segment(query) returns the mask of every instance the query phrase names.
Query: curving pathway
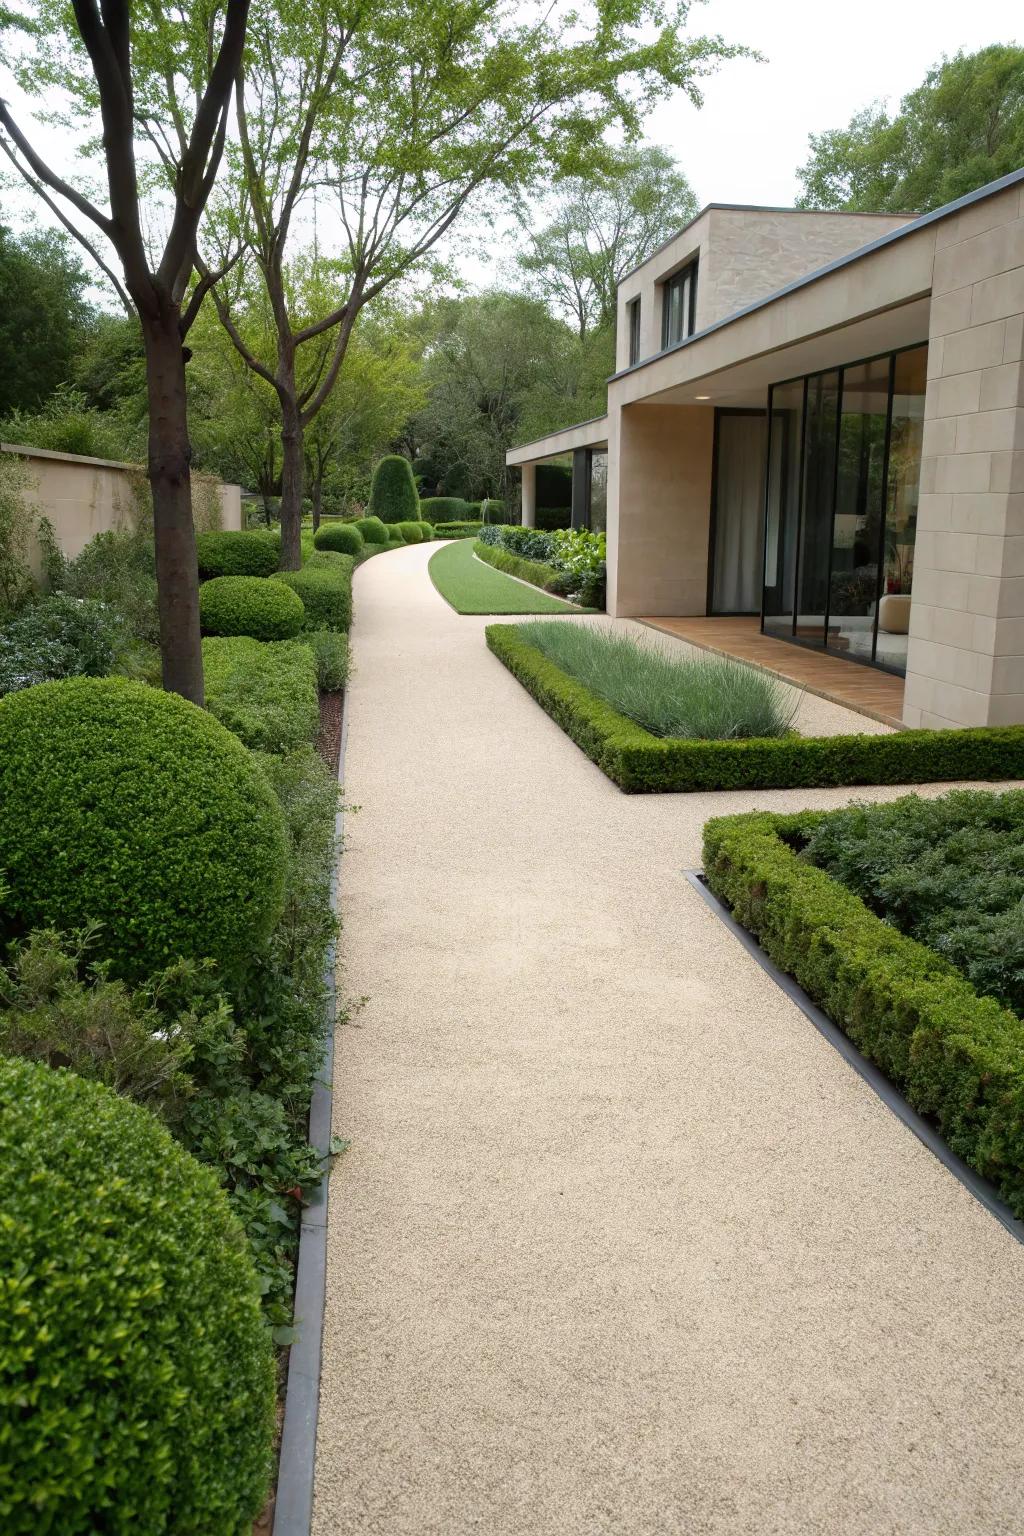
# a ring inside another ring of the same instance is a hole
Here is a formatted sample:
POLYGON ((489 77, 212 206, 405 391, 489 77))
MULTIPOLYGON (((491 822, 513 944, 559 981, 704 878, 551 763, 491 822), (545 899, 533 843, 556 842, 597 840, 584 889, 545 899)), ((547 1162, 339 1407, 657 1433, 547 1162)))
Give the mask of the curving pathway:
MULTIPOLYGON (((845 804, 848 790, 626 798, 604 779, 483 647, 484 619, 457 617, 435 592, 425 570, 433 545, 393 552, 358 569, 346 789, 356 805, 343 870, 345 989, 370 1001, 338 1041, 334 1127, 352 1143, 334 1171, 314 1536, 773 1536, 777 1533, 950 1536, 1021 1531, 1024 1253, 884 1107, 738 945, 680 874, 699 863, 701 823, 710 815, 746 808, 845 804)), ((813 729, 873 728, 836 706, 806 699, 806 724, 813 729)))

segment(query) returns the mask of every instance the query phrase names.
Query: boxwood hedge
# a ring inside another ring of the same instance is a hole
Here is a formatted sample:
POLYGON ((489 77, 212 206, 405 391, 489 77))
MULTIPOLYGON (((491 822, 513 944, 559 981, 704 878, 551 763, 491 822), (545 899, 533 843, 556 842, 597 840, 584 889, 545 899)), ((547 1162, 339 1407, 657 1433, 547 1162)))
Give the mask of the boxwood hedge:
POLYGON ((274 1424, 275 1373, 269 1332, 262 1320, 256 1275, 243 1235, 211 1170, 200 1167, 149 1113, 99 1085, 27 1060, 0 1060, 0 1276, 0 1527, 9 1536, 84 1536, 88 1533, 200 1532, 242 1536, 259 1512, 268 1485, 274 1424))
POLYGON ((426 542, 434 540, 435 534, 434 529, 431 524, 424 521, 420 525, 422 541, 426 542))
POLYGON ((380 518, 375 516, 369 516, 356 520, 354 525, 360 532, 366 544, 386 544, 389 538, 388 529, 380 518))
POLYGON ((352 575, 354 567, 354 556, 324 551, 313 554, 299 571, 281 572, 280 579, 300 598, 305 611, 308 627, 315 630, 324 629, 346 631, 350 628, 352 613, 352 575))
POLYGON ((479 536, 483 525, 478 521, 455 521, 445 522, 441 521, 434 524, 435 537, 442 539, 475 538, 479 536))
POLYGON ((789 972, 866 1056, 878 1064, 919 1112, 933 1118, 951 1148, 997 1187, 1017 1216, 1024 1217, 1024 1022, 992 999, 980 996, 949 962, 933 950, 901 934, 872 913, 857 894, 798 856, 793 846, 821 815, 776 816, 759 813, 713 819, 704 828, 704 864, 707 883, 782 969, 789 972))
POLYGON ((281 578, 263 578, 251 576, 223 576, 204 583, 200 590, 200 619, 204 634, 227 636, 246 635, 259 640, 282 640, 294 637, 304 625, 305 612, 301 599, 286 578, 296 573, 281 573, 281 578))
POLYGON ((314 544, 317 550, 326 550, 353 555, 357 555, 364 547, 364 539, 359 527, 352 523, 333 522, 321 526, 314 537, 314 544))
POLYGON ((499 546, 493 546, 478 538, 473 551, 480 560, 502 571, 539 588, 545 589, 558 580, 560 574, 553 566, 517 555, 499 546))
POLYGON ((438 496, 425 498, 420 501, 421 516, 433 523, 464 520, 471 504, 461 498, 438 496))
POLYGON ((403 521, 397 525, 398 530, 406 543, 420 543, 423 537, 423 526, 422 522, 403 521))
POLYGON ((206 704, 209 711, 250 748, 283 754, 315 739, 320 725, 316 662, 311 648, 300 640, 266 643, 242 636, 230 637, 209 637, 202 641, 206 704))
POLYGON ((204 579, 227 575, 271 576, 277 569, 279 542, 277 547, 261 533, 245 531, 211 531, 198 535, 196 540, 199 574, 204 579))
POLYGON ((1024 727, 992 727, 956 730, 912 730, 888 734, 707 741, 657 738, 611 708, 524 640, 515 625, 490 625, 486 631, 487 645, 571 738, 621 788, 630 793, 952 781, 1024 778, 1024 727))
POLYGON ((24 928, 52 926, 65 931, 98 921, 97 950, 120 976, 148 976, 178 957, 209 957, 229 968, 239 967, 269 937, 281 910, 285 847, 282 817, 275 796, 247 749, 210 714, 177 696, 124 678, 78 678, 36 686, 0 699, 0 867, 5 885, 3 920, 24 928))

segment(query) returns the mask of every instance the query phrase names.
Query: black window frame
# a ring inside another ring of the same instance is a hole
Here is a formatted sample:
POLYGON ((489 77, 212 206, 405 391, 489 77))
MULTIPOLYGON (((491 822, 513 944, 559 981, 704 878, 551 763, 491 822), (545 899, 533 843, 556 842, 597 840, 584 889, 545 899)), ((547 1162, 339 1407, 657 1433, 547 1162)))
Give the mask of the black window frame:
POLYGON ((628 345, 629 365, 633 366, 640 361, 641 341, 641 297, 638 296, 627 302, 628 334, 628 345))
POLYGON ((662 352, 667 350, 692 336, 696 329, 696 304, 699 258, 695 257, 662 281, 662 352), (669 338, 668 329, 670 308, 669 299, 671 291, 689 281, 683 335, 669 338))

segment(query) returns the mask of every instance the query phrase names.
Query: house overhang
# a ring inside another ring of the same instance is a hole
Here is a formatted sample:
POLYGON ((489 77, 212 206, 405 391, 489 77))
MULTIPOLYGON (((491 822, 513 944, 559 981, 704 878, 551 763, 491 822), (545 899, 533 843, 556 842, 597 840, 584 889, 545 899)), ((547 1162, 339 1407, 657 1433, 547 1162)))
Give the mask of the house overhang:
POLYGON ((506 464, 512 467, 541 462, 586 448, 601 450, 607 449, 608 433, 608 416, 604 415, 545 436, 530 443, 517 446, 509 450, 506 455, 506 464))

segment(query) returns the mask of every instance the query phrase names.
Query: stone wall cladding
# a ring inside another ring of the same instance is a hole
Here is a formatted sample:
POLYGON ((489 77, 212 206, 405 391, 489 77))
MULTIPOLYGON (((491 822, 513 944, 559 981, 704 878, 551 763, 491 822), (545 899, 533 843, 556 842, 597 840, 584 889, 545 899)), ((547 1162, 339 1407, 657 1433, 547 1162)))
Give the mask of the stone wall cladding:
POLYGON ((1024 723, 1024 190, 1017 186, 974 204, 937 225, 921 484, 904 717, 914 727, 1024 723))

